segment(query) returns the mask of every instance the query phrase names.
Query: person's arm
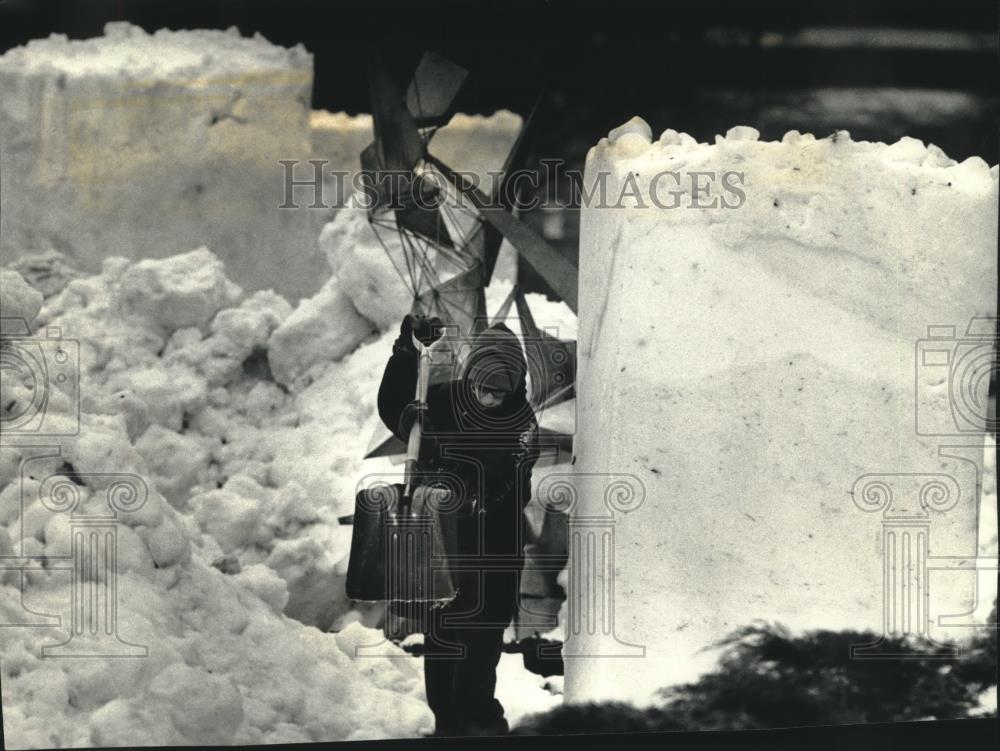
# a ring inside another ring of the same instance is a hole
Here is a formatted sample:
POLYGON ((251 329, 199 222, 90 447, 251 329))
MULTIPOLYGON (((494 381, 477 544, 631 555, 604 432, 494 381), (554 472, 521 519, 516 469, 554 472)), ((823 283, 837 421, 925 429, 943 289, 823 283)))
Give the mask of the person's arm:
POLYGON ((406 406, 414 400, 417 381, 418 354, 411 344, 407 347, 398 340, 393 346, 393 352, 386 365, 378 393, 378 409, 381 420, 396 437, 405 442, 408 440, 409 426, 402 425, 402 419, 406 406))
POLYGON ((428 319, 421 316, 406 315, 401 323, 399 335, 393 344, 392 353, 384 371, 378 394, 378 411, 383 423, 398 438, 404 442, 408 441, 410 429, 416 416, 414 401, 418 376, 418 364, 419 356, 412 340, 414 335, 427 347, 440 337, 441 320, 436 317, 428 319))

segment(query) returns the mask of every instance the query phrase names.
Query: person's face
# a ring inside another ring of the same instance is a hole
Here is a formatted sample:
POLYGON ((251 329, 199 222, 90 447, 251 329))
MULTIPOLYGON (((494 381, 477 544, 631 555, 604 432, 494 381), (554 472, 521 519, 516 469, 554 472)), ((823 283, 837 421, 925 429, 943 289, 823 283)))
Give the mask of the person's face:
POLYGON ((482 407, 486 409, 491 409, 499 407, 503 402, 506 396, 506 392, 502 390, 493 389, 479 385, 473 385, 473 392, 477 400, 482 407))

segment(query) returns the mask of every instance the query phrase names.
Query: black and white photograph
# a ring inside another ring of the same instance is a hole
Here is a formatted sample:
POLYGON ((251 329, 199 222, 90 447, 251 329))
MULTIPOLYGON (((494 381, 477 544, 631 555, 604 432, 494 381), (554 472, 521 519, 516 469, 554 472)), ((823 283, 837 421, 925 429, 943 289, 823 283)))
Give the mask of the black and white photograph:
POLYGON ((334 748, 696 748, 899 748, 919 740, 980 748, 998 735, 998 540, 997 451, 1000 5, 990 0, 670 3, 240 0, 0 0, 0 688, 4 749, 346 744, 334 748))

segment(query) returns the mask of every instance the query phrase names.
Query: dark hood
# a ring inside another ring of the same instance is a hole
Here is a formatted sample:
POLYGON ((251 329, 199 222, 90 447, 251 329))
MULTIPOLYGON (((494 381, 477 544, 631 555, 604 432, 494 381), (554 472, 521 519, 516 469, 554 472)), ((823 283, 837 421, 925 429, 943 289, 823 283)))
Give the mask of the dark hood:
POLYGON ((459 401, 464 418, 459 418, 465 429, 479 429, 493 432, 520 429, 534 420, 533 411, 528 403, 526 386, 527 364, 521 345, 516 335, 504 323, 497 323, 480 333, 473 342, 471 350, 465 362, 462 377, 459 383, 459 401), (489 410, 482 409, 472 393, 472 384, 477 382, 510 392, 500 407, 489 410))
POLYGON ((503 323, 497 323, 480 333, 475 339, 465 364, 463 378, 467 384, 480 383, 488 387, 504 390, 514 394, 525 387, 527 366, 519 340, 513 332, 503 323))

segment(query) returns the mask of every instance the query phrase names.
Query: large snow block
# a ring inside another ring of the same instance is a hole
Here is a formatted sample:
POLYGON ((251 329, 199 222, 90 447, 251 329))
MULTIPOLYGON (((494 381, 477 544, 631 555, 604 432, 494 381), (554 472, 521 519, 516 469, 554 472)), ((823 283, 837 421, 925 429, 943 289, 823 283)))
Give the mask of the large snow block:
MULTIPOLYGON (((997 169, 974 157, 958 165, 933 146, 908 138, 892 145, 852 141, 845 131, 821 140, 791 132, 779 143, 758 142, 753 128, 736 128, 710 146, 670 130, 653 143, 646 123, 635 119, 605 138, 588 154, 581 224, 579 367, 574 506, 569 532, 571 587, 566 662, 567 701, 615 698, 645 702, 657 688, 694 679, 718 659, 713 642, 757 618, 799 629, 854 629, 919 638, 964 640, 975 601, 975 562, 990 347, 997 289, 997 169)), ((854 658, 888 657, 877 642, 858 646, 854 658)))
MULTIPOLYGON (((310 129, 313 158, 323 177, 323 204, 342 207, 354 192, 357 176, 361 169, 360 154, 372 141, 374 136, 372 115, 368 114, 349 115, 343 112, 332 113, 325 110, 315 110, 310 115, 310 129)), ((311 174, 306 171, 306 177, 311 178, 311 174)))
POLYGON ((58 34, 9 51, 0 58, 0 155, 4 166, 2 247, 12 255, 57 249, 88 271, 96 273, 104 256, 163 257, 206 245, 224 261, 234 280, 246 289, 272 288, 293 300, 314 293, 329 274, 315 239, 327 216, 303 200, 299 209, 284 208, 285 176, 280 160, 304 160, 312 153, 309 122, 313 56, 300 46, 289 49, 271 44, 261 37, 244 38, 236 31, 158 31, 151 35, 128 23, 111 23, 103 36, 76 42, 58 34))

